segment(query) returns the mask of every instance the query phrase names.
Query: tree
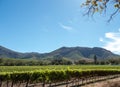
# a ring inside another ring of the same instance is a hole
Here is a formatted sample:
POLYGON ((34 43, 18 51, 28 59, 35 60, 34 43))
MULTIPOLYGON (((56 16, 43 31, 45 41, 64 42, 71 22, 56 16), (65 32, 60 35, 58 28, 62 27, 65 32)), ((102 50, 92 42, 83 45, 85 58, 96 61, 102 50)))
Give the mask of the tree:
POLYGON ((94 55, 94 64, 97 64, 97 57, 98 56, 94 55))
MULTIPOLYGON (((82 7, 87 7, 87 12, 84 14, 86 15, 90 16, 88 15, 92 16, 95 14, 93 13, 100 12, 100 13, 105 12, 106 14, 106 10, 108 7, 108 4, 109 6, 111 1, 113 5, 112 4, 113 7, 112 8, 115 8, 115 11, 111 14, 109 19, 108 20, 109 23, 113 18, 120 10, 120 0, 86 0, 82 5, 82 7)), ((112 7, 109 7, 110 8, 112 7)))

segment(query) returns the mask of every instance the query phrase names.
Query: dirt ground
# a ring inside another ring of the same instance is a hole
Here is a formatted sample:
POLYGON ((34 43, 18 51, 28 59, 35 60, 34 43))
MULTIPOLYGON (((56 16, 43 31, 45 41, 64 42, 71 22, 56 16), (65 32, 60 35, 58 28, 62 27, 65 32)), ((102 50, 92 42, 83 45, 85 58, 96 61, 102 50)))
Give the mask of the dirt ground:
MULTIPOLYGON (((93 83, 87 84, 84 86, 79 86, 82 87, 120 87, 120 78, 115 78, 117 79, 111 79, 104 81, 97 82, 93 83)), ((39 83, 37 83, 36 86, 32 86, 32 85, 28 87, 41 87, 43 86, 39 83)), ((21 86, 15 85, 13 86, 16 87, 25 87, 25 83, 21 84, 21 86)), ((58 87, 66 87, 66 85, 62 85, 60 86, 55 86, 58 87)), ((6 87, 6 83, 5 82, 2 86, 2 87, 6 87)), ((73 84, 69 84, 68 87, 71 87, 72 85, 73 84)), ((44 86, 46 87, 50 86, 48 85, 44 86)), ((10 84, 9 87, 12 87, 10 85, 12 84, 10 84)))
POLYGON ((83 86, 80 87, 120 87, 120 78, 115 78, 117 79, 112 79, 104 81, 94 83, 83 86))

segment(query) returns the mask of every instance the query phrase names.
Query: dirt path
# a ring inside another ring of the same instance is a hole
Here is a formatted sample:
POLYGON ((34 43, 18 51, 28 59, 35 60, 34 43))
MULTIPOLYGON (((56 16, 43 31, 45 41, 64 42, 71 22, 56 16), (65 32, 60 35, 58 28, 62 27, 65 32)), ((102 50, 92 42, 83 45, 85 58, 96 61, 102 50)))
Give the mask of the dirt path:
POLYGON ((111 79, 104 81, 97 82, 93 83, 83 86, 80 87, 120 87, 120 78, 115 78, 117 79, 111 79))

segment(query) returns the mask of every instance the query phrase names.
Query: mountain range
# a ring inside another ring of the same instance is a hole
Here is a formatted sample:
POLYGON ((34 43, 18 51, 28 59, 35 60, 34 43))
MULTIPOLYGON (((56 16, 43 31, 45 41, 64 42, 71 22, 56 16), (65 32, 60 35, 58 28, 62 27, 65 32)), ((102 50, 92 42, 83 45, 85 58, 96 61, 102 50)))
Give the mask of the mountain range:
POLYGON ((112 52, 107 50, 103 48, 97 47, 89 48, 91 47, 62 47, 51 52, 47 53, 41 53, 43 54, 35 52, 27 53, 23 53, 14 51, 9 49, 2 46, 0 46, 0 58, 19 58, 26 59, 30 58, 35 59, 40 59, 55 58, 67 58, 72 60, 76 60, 84 58, 89 59, 93 58, 95 54, 96 56, 96 57, 100 59, 104 59, 117 57, 120 56, 113 53, 112 52))

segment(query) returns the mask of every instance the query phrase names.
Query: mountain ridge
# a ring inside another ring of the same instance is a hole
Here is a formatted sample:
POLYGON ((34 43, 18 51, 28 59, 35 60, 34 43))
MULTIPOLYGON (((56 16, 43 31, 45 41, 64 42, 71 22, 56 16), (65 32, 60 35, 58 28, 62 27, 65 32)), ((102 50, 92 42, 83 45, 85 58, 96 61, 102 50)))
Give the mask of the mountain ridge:
POLYGON ((39 59, 54 58, 66 58, 70 59, 75 60, 83 58, 93 58, 94 54, 95 55, 98 57, 96 58, 103 59, 114 57, 118 56, 120 55, 115 54, 110 51, 100 47, 92 47, 94 48, 86 47, 77 47, 79 46, 75 47, 62 47, 53 51, 48 53, 44 53, 30 52, 25 53, 19 52, 14 51, 9 49, 2 46, 0 46, 0 58, 21 58, 28 59, 26 58, 39 59))

